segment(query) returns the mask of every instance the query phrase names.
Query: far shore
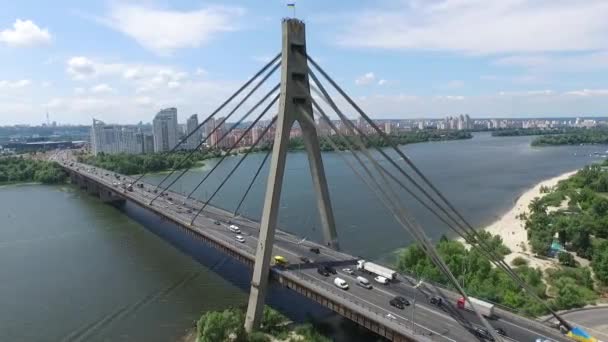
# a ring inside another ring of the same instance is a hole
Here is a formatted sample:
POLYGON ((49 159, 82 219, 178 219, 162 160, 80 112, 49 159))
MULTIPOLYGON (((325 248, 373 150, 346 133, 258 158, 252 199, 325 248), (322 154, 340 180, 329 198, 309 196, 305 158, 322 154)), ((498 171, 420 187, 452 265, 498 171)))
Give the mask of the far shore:
MULTIPOLYGON (((579 170, 567 172, 552 178, 544 180, 529 189, 516 199, 514 206, 498 220, 487 226, 484 229, 492 234, 501 236, 503 242, 511 251, 510 255, 505 256, 505 260, 508 264, 516 257, 522 257, 529 261, 529 265, 533 267, 539 267, 543 269, 554 265, 555 261, 551 259, 542 259, 534 256, 528 243, 527 234, 524 221, 517 218, 523 213, 527 213, 529 205, 534 198, 542 196, 540 189, 543 186, 551 188, 556 185, 559 181, 564 180, 575 174, 579 170)), ((458 241, 463 241, 461 237, 458 241)))

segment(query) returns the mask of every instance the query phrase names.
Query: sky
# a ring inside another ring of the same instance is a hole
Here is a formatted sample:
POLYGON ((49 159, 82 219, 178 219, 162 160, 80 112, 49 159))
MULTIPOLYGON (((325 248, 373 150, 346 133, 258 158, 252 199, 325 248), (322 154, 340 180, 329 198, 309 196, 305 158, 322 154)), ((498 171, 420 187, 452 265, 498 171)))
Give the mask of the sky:
MULTIPOLYGON (((608 0, 410 0, 348 1, 296 0, 296 16, 306 23, 308 52, 372 118, 434 118, 463 113, 476 117, 608 116, 608 0)), ((22 0, 3 3, 0 13, 0 125, 43 123, 48 110, 51 121, 89 125, 93 117, 111 123, 150 122, 157 111, 165 107, 177 107, 180 123, 195 112, 204 118, 281 49, 281 19, 295 15, 284 0, 198 1, 194 0, 90 1, 63 0, 47 1, 22 0)))

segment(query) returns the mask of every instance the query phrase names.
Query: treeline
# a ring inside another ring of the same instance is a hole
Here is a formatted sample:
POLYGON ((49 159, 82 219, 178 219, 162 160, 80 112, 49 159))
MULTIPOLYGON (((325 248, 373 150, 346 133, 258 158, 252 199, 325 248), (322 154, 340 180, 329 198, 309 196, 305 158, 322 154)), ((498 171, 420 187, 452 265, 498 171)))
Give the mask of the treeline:
POLYGON ((58 163, 40 160, 31 159, 20 157, 2 157, 0 160, 0 183, 34 182, 37 182, 47 184, 56 184, 66 182, 67 175, 58 163))
POLYGON ((533 200, 529 207, 530 213, 524 219, 532 252, 543 256, 548 254, 555 236, 557 233, 559 243, 566 249, 567 253, 559 253, 560 261, 571 266, 577 266, 572 257, 564 254, 575 253, 579 257, 591 260, 591 266, 598 280, 608 286, 608 173, 605 169, 608 165, 606 161, 601 165, 595 164, 584 168, 568 179, 560 182, 553 189, 543 188, 544 196, 533 200))
MULTIPOLYGON (((472 133, 464 131, 449 131, 419 130, 421 131, 406 132, 395 134, 391 134, 390 137, 397 145, 402 145, 414 143, 437 141, 453 140, 468 139, 472 138, 472 133)), ((388 143, 379 135, 375 134, 370 134, 366 140, 356 136, 345 136, 351 146, 357 147, 360 138, 367 148, 372 147, 389 147, 388 143)), ((348 146, 344 139, 336 136, 319 137, 320 143, 320 149, 325 152, 334 151, 332 144, 327 140, 329 139, 341 150, 346 150, 348 146)), ((300 137, 290 138, 289 150, 304 150, 304 139, 300 137)))
POLYGON ((80 162, 123 174, 129 175, 153 172, 157 172, 179 168, 183 169, 192 167, 204 159, 220 157, 222 152, 214 149, 215 150, 201 151, 195 152, 192 157, 184 161, 184 159, 189 152, 181 151, 170 154, 166 153, 132 154, 118 153, 120 154, 108 154, 100 153, 96 156, 88 154, 78 155, 77 160, 80 162))
POLYGON ((584 129, 576 128, 560 128, 538 129, 530 129, 519 128, 515 129, 505 129, 497 130, 492 132, 492 136, 498 137, 515 136, 521 136, 544 135, 550 135, 570 133, 578 132, 582 132, 584 129))
MULTIPOLYGON (((469 295, 507 306, 522 314, 534 317, 549 313, 544 305, 534 300, 515 282, 503 271, 492 266, 485 256, 475 249, 466 248, 463 243, 442 237, 436 246, 438 253, 446 263, 451 271, 469 295)), ((558 310, 581 307, 596 299, 597 295, 593 290, 593 282, 589 269, 578 269, 568 268, 550 269, 546 271, 546 283, 543 279, 543 272, 539 269, 529 267, 526 260, 522 258, 515 258, 512 263, 513 269, 535 292, 538 296, 549 304, 553 309, 558 310)), ((421 279, 437 282, 453 288, 448 280, 418 245, 412 245, 399 254, 397 266, 399 270, 412 274, 421 279)), ((483 237, 497 254, 502 257, 510 252, 502 243, 502 239, 483 231, 483 237)))
POLYGON ((608 129, 587 129, 565 134, 547 135, 539 137, 532 141, 532 146, 568 145, 591 144, 608 144, 608 129))
POLYGON ((245 314, 242 309, 234 308, 221 311, 213 311, 205 313, 197 322, 197 342, 204 342, 231 341, 238 342, 269 342, 275 340, 294 342, 302 341, 311 342, 329 342, 330 340, 319 333, 309 324, 295 326, 289 325, 289 320, 284 316, 275 310, 265 306, 264 310, 260 330, 248 334, 244 328, 245 314))

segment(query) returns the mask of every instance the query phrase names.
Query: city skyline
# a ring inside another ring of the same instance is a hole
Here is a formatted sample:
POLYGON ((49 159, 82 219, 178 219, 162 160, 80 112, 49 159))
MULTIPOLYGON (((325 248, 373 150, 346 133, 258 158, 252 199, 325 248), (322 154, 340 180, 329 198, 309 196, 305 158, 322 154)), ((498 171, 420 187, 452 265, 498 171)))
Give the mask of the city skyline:
MULTIPOLYGON (((310 50, 373 118, 399 118, 442 117, 459 113, 468 113, 476 117, 547 117, 606 116, 608 106, 608 90, 605 85, 607 48, 605 40, 608 24, 601 15, 608 7, 606 2, 594 0, 584 2, 508 1, 499 5, 476 0, 460 0, 384 2, 371 9, 366 2, 352 1, 347 8, 339 4, 312 0, 296 4, 299 17, 307 23, 310 50), (568 25, 564 25, 561 13, 567 13, 568 25)), ((220 6, 186 0, 176 7, 156 0, 143 3, 114 2, 78 3, 64 0, 48 4, 7 3, 0 15, 0 125, 45 122, 47 110, 54 122, 88 124, 91 116, 104 117, 104 121, 122 124, 143 120, 156 108, 179 107, 189 113, 209 113, 246 78, 279 50, 280 19, 292 13, 282 2, 265 2, 255 6, 243 0, 220 6)))

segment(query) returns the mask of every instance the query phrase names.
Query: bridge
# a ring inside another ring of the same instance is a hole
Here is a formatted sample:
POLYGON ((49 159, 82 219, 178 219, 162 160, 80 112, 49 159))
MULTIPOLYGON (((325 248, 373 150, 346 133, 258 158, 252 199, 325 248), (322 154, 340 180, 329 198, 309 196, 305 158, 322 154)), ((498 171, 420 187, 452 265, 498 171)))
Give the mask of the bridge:
MULTIPOLYGON (((283 51, 267 64, 196 128, 201 128, 263 74, 265 74, 216 127, 157 185, 145 183, 144 175, 130 177, 80 163, 65 151, 57 155, 57 159, 68 173, 72 182, 106 202, 115 203, 129 201, 175 224, 177 228, 247 265, 253 269, 246 328, 250 331, 258 326, 269 279, 392 341, 472 341, 476 340, 521 341, 570 341, 560 331, 541 322, 519 316, 507 310, 496 307, 492 317, 483 316, 475 304, 469 311, 456 307, 457 298, 468 297, 438 254, 420 226, 416 224, 401 203, 399 190, 414 198, 516 281, 530 294, 532 300, 540 300, 511 269, 479 240, 475 231, 400 149, 375 124, 306 52, 305 27, 302 21, 287 18, 283 22, 283 51), (436 265, 450 280, 456 291, 418 281, 408 274, 399 274, 387 285, 375 284, 371 289, 357 286, 357 276, 374 277, 356 269, 357 257, 340 250, 319 144, 321 138, 325 139, 390 211, 401 226, 414 237, 436 265), (290 130, 295 122, 299 124, 305 145, 322 225, 323 242, 304 241, 276 225, 290 130), (232 130, 240 125, 264 103, 268 103, 257 117, 189 194, 174 191, 172 187, 190 168, 181 166, 214 135, 219 142, 232 130), (273 146, 267 153, 235 211, 229 211, 215 206, 210 203, 246 157, 255 149, 271 127, 275 127, 273 146), (278 101, 278 111, 255 141, 208 199, 203 201, 191 196, 278 101), (371 146, 366 133, 345 116, 308 63, 317 70, 406 164, 407 170, 382 149, 376 148, 377 156, 370 154, 371 146), (238 209, 269 156, 272 155, 261 221, 237 215, 238 209), (280 66, 281 80, 226 132, 217 132, 218 127, 228 120, 280 66), (315 115, 333 132, 333 138, 319 136, 315 115), (343 127, 338 129, 325 112, 329 109, 339 116, 343 127), (411 305, 403 306, 390 304, 397 297, 407 298, 411 305), (378 154, 391 164, 393 172, 377 162, 378 154), (338 276, 350 285, 348 289, 341 288, 334 282, 338 276), (273 265, 274 256, 280 256, 287 260, 273 265), (337 138, 342 139, 342 147, 336 145, 337 138), (441 303, 433 304, 435 298, 442 298, 441 303), (316 93, 316 97, 311 96, 311 89, 316 93)), ((563 329, 570 331, 571 325, 553 312, 563 329)), ((194 132, 190 132, 169 153, 177 151, 194 132)))

